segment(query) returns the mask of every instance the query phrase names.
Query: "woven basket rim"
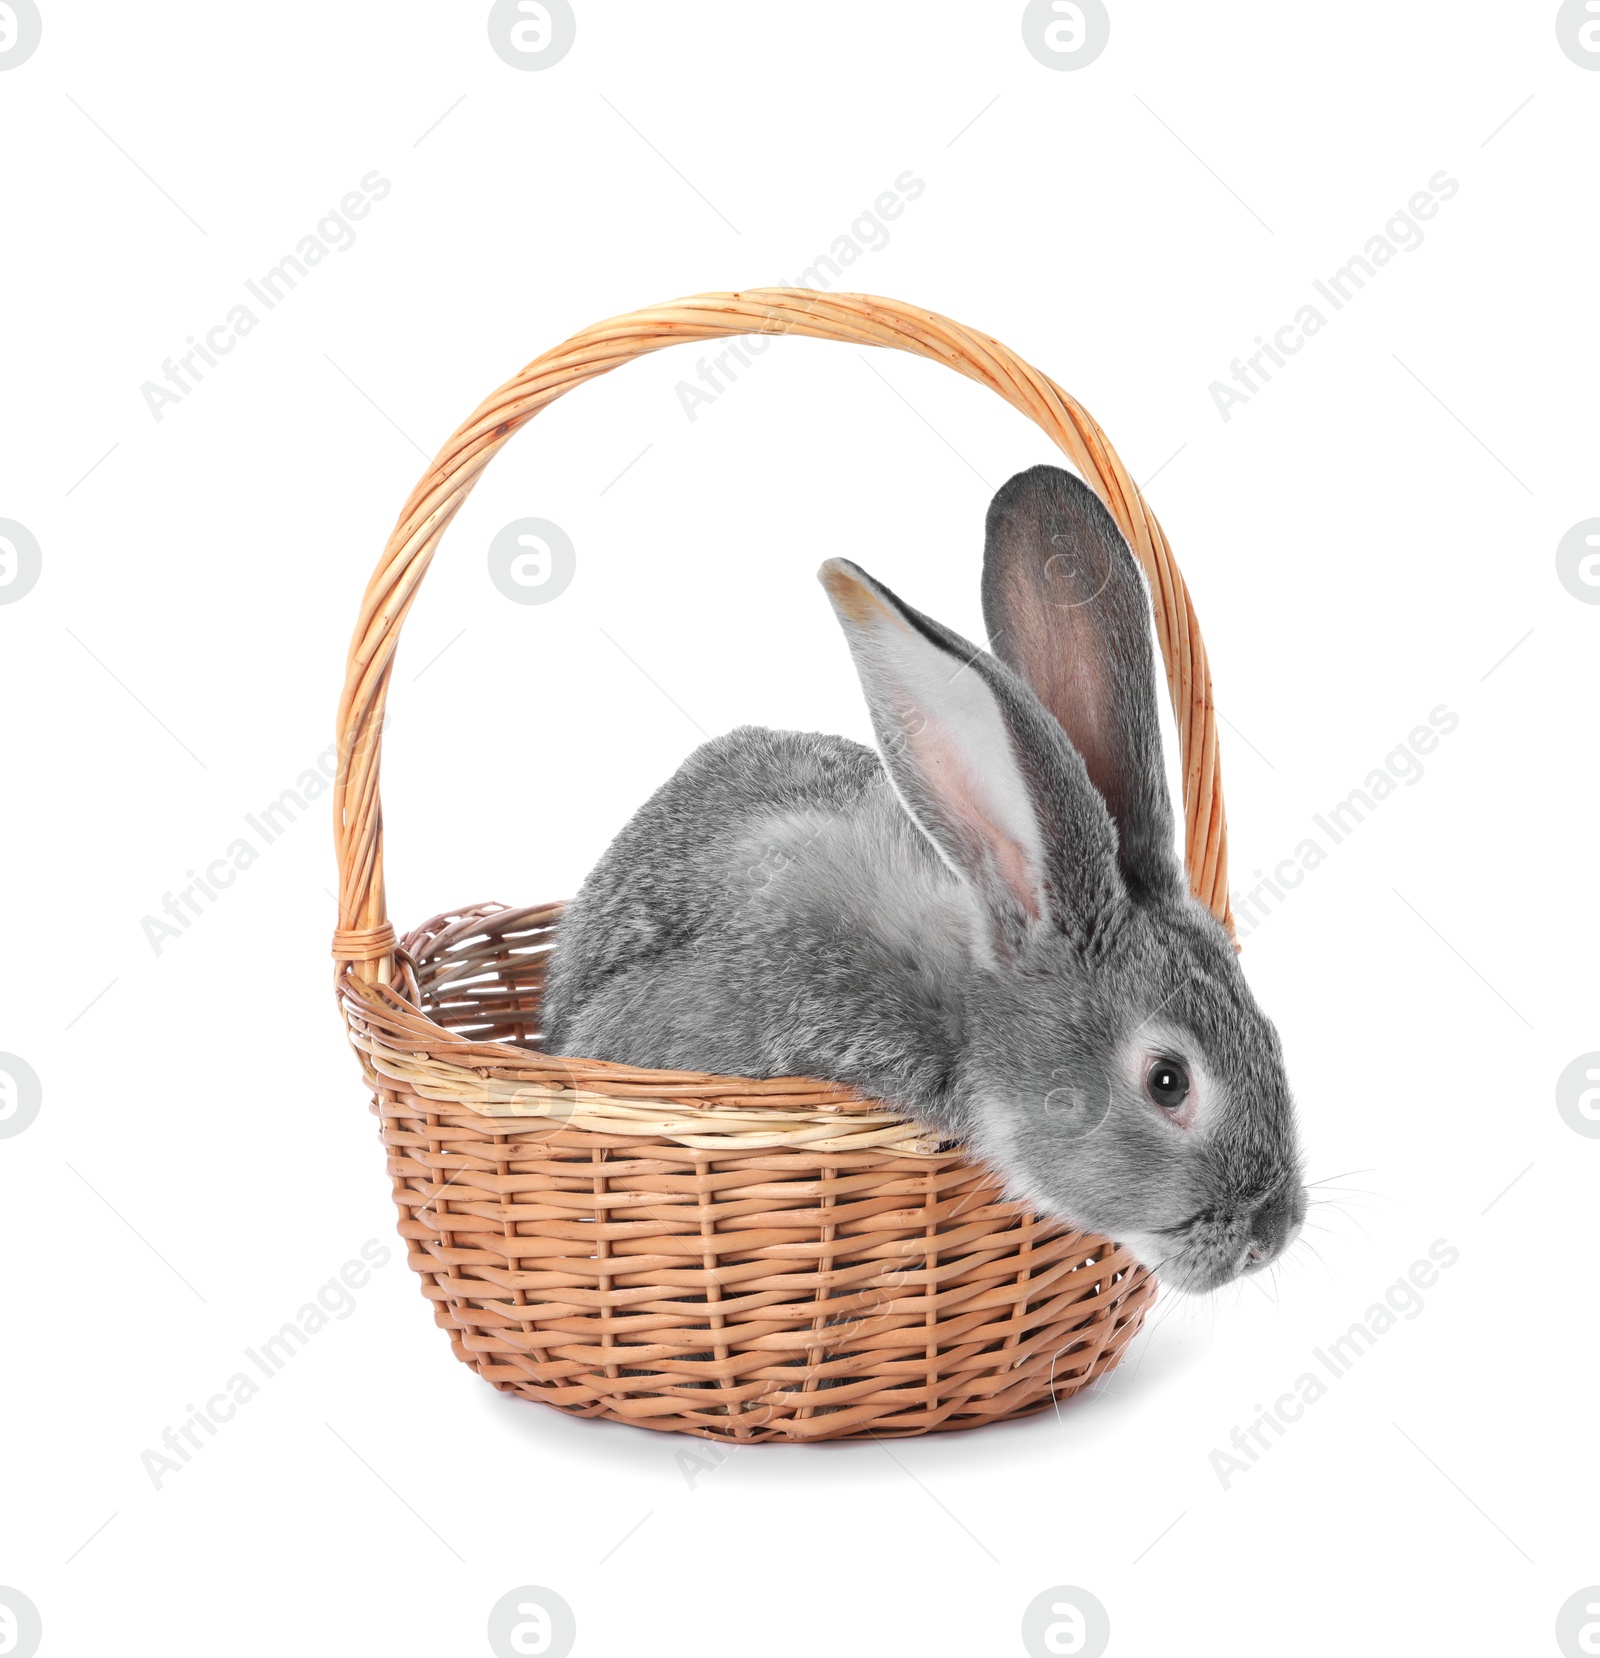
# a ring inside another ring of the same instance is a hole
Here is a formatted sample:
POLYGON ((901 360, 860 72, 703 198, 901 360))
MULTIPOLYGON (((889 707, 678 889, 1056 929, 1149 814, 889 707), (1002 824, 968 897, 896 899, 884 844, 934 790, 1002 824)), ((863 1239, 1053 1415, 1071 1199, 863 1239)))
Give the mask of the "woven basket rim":
MULTIPOLYGON (((768 1110, 828 1110, 840 1113, 884 1112, 884 1105, 843 1085, 802 1075, 761 1079, 713 1073, 641 1067, 580 1056, 551 1055, 501 1042, 467 1040, 431 1020, 416 1003, 402 998, 393 985, 369 985, 348 971, 340 977, 341 994, 360 997, 365 1008, 372 1007, 372 992, 377 991, 385 1004, 405 1013, 419 1036, 427 1036, 426 1050, 440 1057, 447 1053, 466 1070, 486 1071, 510 1080, 536 1080, 557 1066, 567 1069, 577 1066, 615 1080, 618 1087, 646 1088, 656 1093, 681 1089, 701 1100, 736 1092, 741 1098, 762 1097, 768 1110)), ((568 904, 560 900, 532 906, 508 906, 491 902, 448 911, 413 930, 396 945, 414 964, 434 934, 435 923, 449 918, 508 921, 512 918, 557 921, 568 904)))
POLYGON ((386 909, 379 775, 384 714, 400 631, 441 537, 489 461, 519 427, 571 388, 662 346, 753 333, 798 335, 905 350, 946 364, 1000 394, 1049 434, 1108 507, 1145 571, 1180 741, 1185 813, 1185 860, 1192 890, 1229 931, 1226 828, 1211 681, 1198 619, 1163 532, 1101 428, 1071 396, 991 337, 927 311, 876 296, 775 288, 698 295, 598 323, 537 358, 492 394, 447 440, 404 506, 366 592, 352 641, 339 713, 334 822, 339 868, 339 925, 334 937, 337 991, 348 1029, 372 1082, 377 1065, 399 1066, 422 1096, 481 1121, 506 1117, 465 1103, 481 1083, 521 1083, 536 1092, 566 1078, 576 1094, 609 1099, 636 1129, 640 1102, 711 1119, 730 1112, 770 1124, 748 1132, 778 1137, 770 1143, 805 1143, 820 1123, 886 1137, 884 1154, 933 1155, 929 1133, 901 1111, 816 1078, 757 1079, 640 1068, 468 1040, 431 1020, 414 998, 417 951, 449 947, 449 929, 519 919, 531 926, 552 926, 563 905, 472 905, 437 916, 397 940, 386 909))
MULTIPOLYGON (((534 1121, 606 1132, 652 1133, 679 1144, 704 1148, 781 1146, 914 1157, 959 1155, 958 1149, 905 1112, 833 1083, 807 1077, 757 1079, 634 1067, 464 1036, 429 1017, 420 985, 433 982, 456 940, 536 931, 552 932, 565 906, 558 902, 520 908, 483 903, 448 912, 413 930, 396 948, 403 971, 395 984, 366 984, 345 965, 337 981, 347 1034, 371 1080, 398 1083, 439 1106, 441 1118, 498 1124, 503 1132, 531 1126, 534 1121)), ((473 977, 486 976, 487 963, 473 977)))

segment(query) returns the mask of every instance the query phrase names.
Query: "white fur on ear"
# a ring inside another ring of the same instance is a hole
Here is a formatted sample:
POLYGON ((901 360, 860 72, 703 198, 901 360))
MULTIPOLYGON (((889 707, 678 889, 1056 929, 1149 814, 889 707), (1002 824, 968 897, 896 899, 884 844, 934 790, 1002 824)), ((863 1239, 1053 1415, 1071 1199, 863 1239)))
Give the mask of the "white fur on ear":
POLYGON ((1031 922, 1047 912, 1043 832, 1004 716, 991 688, 973 666, 920 629, 886 592, 855 566, 837 558, 823 564, 820 574, 848 640, 866 695, 886 770, 904 807, 954 873, 980 889, 997 882, 1031 922))

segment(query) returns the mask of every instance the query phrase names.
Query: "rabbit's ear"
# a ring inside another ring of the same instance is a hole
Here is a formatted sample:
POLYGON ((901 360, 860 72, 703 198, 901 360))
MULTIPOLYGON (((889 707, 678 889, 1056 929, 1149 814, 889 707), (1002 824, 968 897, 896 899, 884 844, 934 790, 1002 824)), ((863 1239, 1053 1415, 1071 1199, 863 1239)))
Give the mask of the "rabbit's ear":
POLYGON ((906 604, 851 562, 831 558, 819 572, 847 638, 865 692, 883 761, 902 804, 948 865, 979 894, 1002 947, 1018 944, 1030 928, 1044 921, 1076 934, 1093 928, 1119 896, 1113 825, 1080 760, 1036 697, 1002 663, 906 604))
POLYGON ((1133 897, 1168 896, 1184 888, 1174 843, 1174 822, 1163 767, 1149 605, 1141 572, 1109 512, 1087 484, 1059 468, 1040 465, 1013 477, 997 492, 988 511, 981 599, 992 650, 1029 685, 1057 720, 1082 758, 1117 827, 1119 869, 1133 897))

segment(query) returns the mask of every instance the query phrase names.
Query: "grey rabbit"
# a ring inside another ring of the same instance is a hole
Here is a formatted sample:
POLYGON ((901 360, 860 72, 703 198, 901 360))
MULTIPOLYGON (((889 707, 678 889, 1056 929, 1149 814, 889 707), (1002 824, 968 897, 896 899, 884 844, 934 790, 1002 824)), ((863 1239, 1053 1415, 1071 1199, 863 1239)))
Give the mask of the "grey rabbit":
POLYGON ((1142 574, 1107 510, 1084 482, 1043 465, 1009 479, 988 509, 982 600, 993 656, 907 605, 852 562, 829 558, 819 572, 849 644, 871 714, 878 752, 837 736, 742 727, 702 745, 624 827, 587 879, 559 925, 543 1007, 548 1052, 752 1077, 810 1075, 837 1081, 903 1109, 991 1164, 1012 1196, 1079 1228, 1116 1237, 1171 1284, 1203 1292, 1277 1259, 1298 1234, 1306 1208, 1291 1096, 1276 1031, 1254 1003, 1225 930, 1187 890, 1164 776, 1148 600, 1142 574))

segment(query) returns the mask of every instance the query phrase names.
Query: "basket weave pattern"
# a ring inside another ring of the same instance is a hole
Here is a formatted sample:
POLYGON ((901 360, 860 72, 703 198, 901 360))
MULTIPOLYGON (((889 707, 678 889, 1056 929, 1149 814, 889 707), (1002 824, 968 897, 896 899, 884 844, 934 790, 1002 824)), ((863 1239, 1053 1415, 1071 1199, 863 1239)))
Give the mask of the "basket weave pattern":
POLYGON ((902 1113, 815 1078, 744 1079, 648 1070, 541 1052, 537 1003, 561 907, 478 906, 441 915, 397 942, 384 896, 379 733, 399 632, 439 539, 487 463, 515 429, 572 386, 664 345, 744 333, 790 333, 909 350, 945 363, 1003 395, 1047 431, 1106 502, 1148 574, 1183 757, 1187 864, 1194 892, 1230 926, 1215 718, 1199 626, 1163 535, 1098 426, 1068 395, 989 337, 887 299, 777 289, 701 296, 599 324, 538 359, 490 397, 446 443, 404 509, 362 603, 341 702, 334 828, 341 872, 336 984, 348 1029, 375 1101, 409 1258, 457 1355, 494 1385, 578 1414, 738 1441, 908 1435, 1028 1414, 1087 1385, 1116 1363, 1154 1296, 1154 1280, 1118 1245, 1044 1221, 1004 1196, 994 1176, 902 1113))

